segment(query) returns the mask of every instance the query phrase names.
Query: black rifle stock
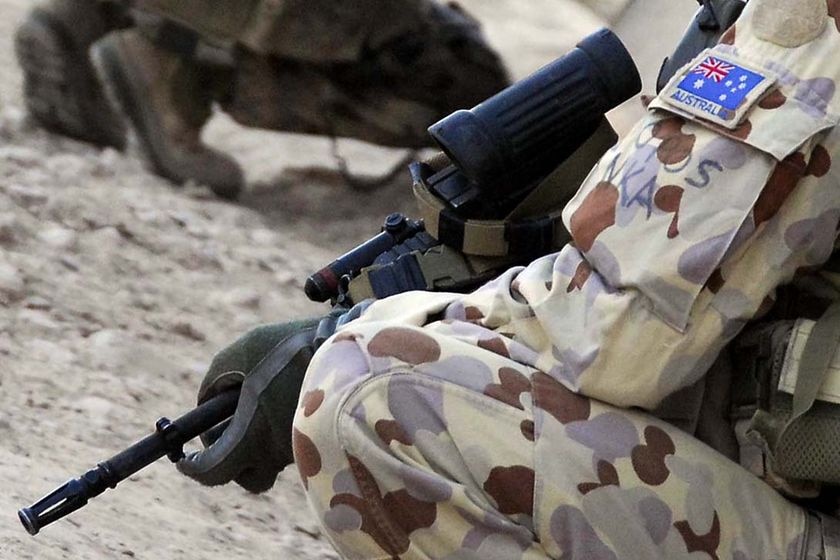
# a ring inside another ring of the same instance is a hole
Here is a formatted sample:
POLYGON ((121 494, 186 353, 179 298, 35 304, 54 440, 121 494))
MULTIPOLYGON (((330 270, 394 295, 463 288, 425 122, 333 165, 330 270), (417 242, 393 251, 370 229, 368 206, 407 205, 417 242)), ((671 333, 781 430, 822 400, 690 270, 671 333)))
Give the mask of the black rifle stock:
POLYGON ((35 535, 44 527, 85 506, 89 500, 101 494, 109 488, 114 488, 120 482, 165 456, 174 462, 182 458, 184 444, 228 419, 234 414, 238 400, 239 391, 228 391, 213 398, 173 421, 161 417, 155 424, 155 432, 91 469, 80 477, 69 481, 28 508, 21 509, 18 513, 21 522, 30 535, 35 535))

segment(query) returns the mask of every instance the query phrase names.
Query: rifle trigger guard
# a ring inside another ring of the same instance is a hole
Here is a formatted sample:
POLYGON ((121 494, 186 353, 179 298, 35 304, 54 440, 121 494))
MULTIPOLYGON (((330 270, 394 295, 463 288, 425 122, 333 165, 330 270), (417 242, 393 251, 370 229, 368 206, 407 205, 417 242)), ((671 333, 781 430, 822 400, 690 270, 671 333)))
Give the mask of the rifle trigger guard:
POLYGON ((177 427, 168 418, 162 417, 155 422, 155 430, 163 439, 168 452, 167 457, 171 462, 176 463, 185 457, 181 435, 177 427))

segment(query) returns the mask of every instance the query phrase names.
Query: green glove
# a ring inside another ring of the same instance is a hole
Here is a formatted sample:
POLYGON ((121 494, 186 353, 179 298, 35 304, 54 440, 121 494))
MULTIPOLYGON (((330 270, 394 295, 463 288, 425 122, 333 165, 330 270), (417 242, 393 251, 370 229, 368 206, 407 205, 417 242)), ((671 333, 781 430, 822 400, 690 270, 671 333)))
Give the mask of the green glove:
POLYGON ((250 492, 264 492, 272 487, 278 474, 293 461, 291 438, 293 421, 304 376, 315 349, 314 339, 320 319, 308 320, 260 327, 250 332, 216 355, 199 389, 198 400, 199 405, 219 393, 242 385, 235 416, 227 423, 201 436, 206 449, 188 455, 177 464, 179 471, 205 485, 214 486, 234 481, 250 492))

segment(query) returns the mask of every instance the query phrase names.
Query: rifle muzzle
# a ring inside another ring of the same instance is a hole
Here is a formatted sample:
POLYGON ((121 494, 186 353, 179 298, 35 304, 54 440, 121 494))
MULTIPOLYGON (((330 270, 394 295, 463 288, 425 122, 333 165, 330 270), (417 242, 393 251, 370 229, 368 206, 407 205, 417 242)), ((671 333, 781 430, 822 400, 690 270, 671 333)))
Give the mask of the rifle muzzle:
POLYGON ((36 535, 44 527, 83 507, 90 500, 164 456, 175 462, 183 457, 183 445, 189 441, 223 422, 234 414, 238 401, 239 393, 237 389, 220 394, 173 421, 161 417, 156 423, 155 432, 90 470, 80 477, 69 481, 31 506, 18 511, 19 519, 29 534, 36 535))

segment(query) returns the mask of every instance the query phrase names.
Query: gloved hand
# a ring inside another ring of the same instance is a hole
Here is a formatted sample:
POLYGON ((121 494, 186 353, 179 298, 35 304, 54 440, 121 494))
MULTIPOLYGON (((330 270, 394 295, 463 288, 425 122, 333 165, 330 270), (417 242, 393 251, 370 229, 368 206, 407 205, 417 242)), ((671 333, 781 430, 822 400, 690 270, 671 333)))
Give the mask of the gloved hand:
POLYGON ((188 455, 177 464, 179 471, 205 485, 214 486, 234 481, 250 492, 264 492, 272 487, 278 474, 293 461, 291 440, 293 420, 304 375, 315 350, 316 329, 321 319, 307 320, 261 327, 251 331, 216 355, 199 389, 198 400, 200 404, 220 393, 242 385, 236 413, 230 421, 201 436, 206 449, 188 455))

